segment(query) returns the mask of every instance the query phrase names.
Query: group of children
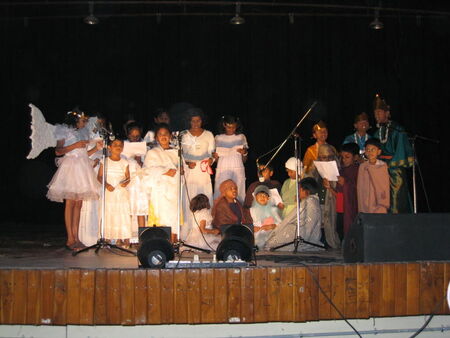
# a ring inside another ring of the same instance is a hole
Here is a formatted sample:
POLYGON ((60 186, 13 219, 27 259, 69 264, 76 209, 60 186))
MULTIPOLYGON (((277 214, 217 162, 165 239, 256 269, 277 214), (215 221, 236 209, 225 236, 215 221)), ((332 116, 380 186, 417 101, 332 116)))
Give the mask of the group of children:
MULTIPOLYGON (((48 198, 55 201, 66 201, 65 219, 68 236, 66 246, 73 251, 90 244, 77 235, 83 201, 98 200, 101 194, 100 185, 103 180, 103 166, 106 165, 104 237, 126 247, 130 246, 130 239, 137 237, 137 226, 168 226, 172 227, 173 240, 181 239, 192 246, 215 249, 219 242, 222 227, 231 224, 242 224, 250 227, 255 235, 255 244, 261 249, 292 241, 297 234, 297 192, 300 200, 300 235, 305 241, 337 248, 358 212, 381 213, 389 209, 389 177, 386 164, 378 159, 382 151, 379 140, 355 133, 355 142, 344 142, 339 153, 327 143, 328 129, 322 121, 313 126, 313 133, 316 143, 309 147, 302 162, 292 157, 285 164, 288 177, 283 185, 272 179, 273 167, 260 164, 258 180, 245 189, 245 164, 249 148, 238 117, 222 116, 219 135, 214 136, 202 127, 206 118, 201 110, 195 108, 188 111, 188 130, 175 134, 169 128, 170 119, 167 112, 161 110, 155 118, 156 127, 143 138, 141 127, 132 121, 125 125, 126 140, 117 138, 109 142, 106 163, 88 159, 102 148, 101 141, 90 147, 83 131, 85 116, 79 112, 71 112, 65 124, 57 127, 57 155, 65 155, 59 161, 59 167, 49 186, 48 198), (340 172, 336 182, 321 177, 315 166, 315 161, 335 161, 340 172), (124 145, 129 142, 146 142, 146 154, 123 156, 124 145), (214 195, 211 181, 212 167, 216 163, 214 195), (177 221, 183 224, 179 235, 177 221), (180 199, 185 202, 177 208, 180 199)), ((355 129, 365 131, 368 118, 360 113, 355 121, 355 129)), ((97 206, 97 222, 89 225, 98 229, 99 211, 97 206)))

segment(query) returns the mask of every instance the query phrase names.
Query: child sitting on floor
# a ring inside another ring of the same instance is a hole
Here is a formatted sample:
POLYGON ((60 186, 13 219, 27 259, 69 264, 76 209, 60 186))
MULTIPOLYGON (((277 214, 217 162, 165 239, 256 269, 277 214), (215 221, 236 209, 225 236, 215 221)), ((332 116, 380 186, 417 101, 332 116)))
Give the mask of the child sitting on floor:
MULTIPOLYGON (((274 173, 273 167, 270 165, 259 164, 258 172, 259 180, 254 182, 248 187, 244 203, 244 208, 251 208, 254 198, 254 194, 253 196, 255 190, 258 186, 262 185, 266 186, 269 190, 273 189, 277 189, 278 193, 282 192, 281 191, 281 185, 279 181, 270 179, 274 173)), ((284 209, 284 203, 280 203, 277 205, 280 210, 284 209)))
POLYGON ((278 211, 278 208, 270 203, 270 193, 269 188, 264 185, 259 185, 254 191, 255 198, 250 209, 251 216, 253 221, 255 242, 256 247, 263 248, 268 237, 272 231, 281 221, 278 211))

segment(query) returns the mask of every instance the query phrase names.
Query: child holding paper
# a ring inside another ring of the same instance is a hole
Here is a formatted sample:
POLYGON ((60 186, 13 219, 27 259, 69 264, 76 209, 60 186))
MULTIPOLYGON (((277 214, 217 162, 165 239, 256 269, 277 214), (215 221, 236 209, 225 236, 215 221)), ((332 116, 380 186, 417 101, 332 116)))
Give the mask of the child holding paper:
MULTIPOLYGON (((258 173, 258 181, 251 183, 246 192, 246 195, 244 203, 244 208, 251 208, 254 198, 253 194, 256 188, 261 185, 268 187, 269 191, 273 191, 274 188, 279 194, 281 191, 281 186, 280 182, 276 180, 272 180, 272 175, 273 177, 274 171, 272 165, 259 164, 258 173)), ((275 205, 281 210, 285 207, 281 200, 281 202, 275 203, 274 204, 275 200, 271 200, 271 203, 275 205)))
POLYGON ((214 158, 218 160, 215 178, 214 200, 220 195, 220 184, 226 180, 231 179, 237 184, 239 193, 238 198, 241 203, 243 203, 245 198, 245 172, 244 163, 246 162, 248 154, 248 145, 246 137, 242 132, 242 125, 239 118, 230 115, 222 116, 219 131, 220 134, 215 136, 216 152, 213 153, 214 158))

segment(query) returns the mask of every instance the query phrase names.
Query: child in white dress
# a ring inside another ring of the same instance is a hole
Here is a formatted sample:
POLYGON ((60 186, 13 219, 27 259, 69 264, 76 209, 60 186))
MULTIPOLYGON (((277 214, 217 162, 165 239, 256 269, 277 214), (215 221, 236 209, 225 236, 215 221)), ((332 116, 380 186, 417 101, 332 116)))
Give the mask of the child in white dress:
POLYGON ((85 247, 80 241, 78 235, 80 217, 80 213, 83 201, 98 199, 98 183, 95 178, 95 174, 88 156, 101 149, 102 145, 100 141, 91 150, 87 151, 87 147, 89 143, 84 133, 80 132, 86 125, 87 118, 82 112, 76 111, 71 111, 66 115, 65 124, 60 125, 56 125, 54 135, 57 141, 55 152, 57 156, 64 156, 56 160, 58 168, 48 186, 47 198, 52 201, 59 202, 65 201, 65 223, 67 234, 66 248, 73 250, 77 250, 85 247))
MULTIPOLYGON (((131 237, 131 220, 130 213, 129 194, 126 188, 129 182, 130 177, 129 170, 128 161, 119 156, 123 150, 124 142, 119 139, 115 139, 108 147, 110 155, 106 160, 105 205, 104 238, 110 240, 117 240, 116 244, 129 248, 129 240, 131 237)), ((103 163, 101 163, 97 177, 99 182, 102 182, 103 176, 103 163)))
POLYGON ((221 239, 220 230, 213 228, 211 224, 212 218, 209 201, 206 195, 202 194, 199 194, 192 199, 190 205, 190 209, 193 214, 193 223, 190 228, 192 228, 186 239, 186 244, 200 248, 216 250, 217 247, 221 239))
POLYGON ((216 160, 218 160, 215 179, 214 199, 218 198, 220 194, 219 188, 221 183, 228 179, 232 179, 237 185, 239 194, 238 198, 241 203, 243 203, 245 199, 245 171, 244 164, 247 158, 248 152, 248 144, 245 135, 241 133, 242 127, 239 118, 227 115, 222 117, 219 129, 220 134, 215 136, 216 151, 213 155, 216 160))

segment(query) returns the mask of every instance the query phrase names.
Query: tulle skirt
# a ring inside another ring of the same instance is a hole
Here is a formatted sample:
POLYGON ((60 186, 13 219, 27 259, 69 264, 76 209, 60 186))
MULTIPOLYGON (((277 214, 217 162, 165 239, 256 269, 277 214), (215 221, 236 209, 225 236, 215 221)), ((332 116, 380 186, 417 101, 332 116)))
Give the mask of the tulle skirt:
POLYGON ((99 186, 100 186, 85 149, 80 149, 74 150, 57 160, 58 169, 48 185, 47 198, 52 201, 59 202, 63 202, 64 199, 73 200, 94 200, 99 198, 99 186))

